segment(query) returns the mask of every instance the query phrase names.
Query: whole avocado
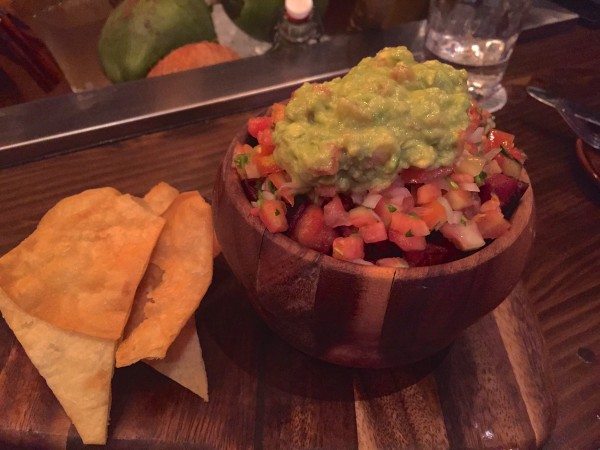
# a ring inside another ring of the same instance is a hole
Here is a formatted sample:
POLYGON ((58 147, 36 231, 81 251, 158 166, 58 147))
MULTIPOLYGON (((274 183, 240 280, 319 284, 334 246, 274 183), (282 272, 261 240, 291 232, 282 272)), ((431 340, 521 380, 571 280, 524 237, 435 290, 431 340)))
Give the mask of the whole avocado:
POLYGON ((209 9, 204 0, 124 0, 111 14, 105 23, 100 36, 98 49, 101 63, 105 73, 112 82, 119 82, 143 78, 158 61, 172 50, 186 44, 206 40, 215 40, 216 36, 209 9))
MULTIPOLYGON (((222 0, 221 3, 229 17, 233 20, 236 25, 253 37, 260 40, 267 41, 271 40, 274 28, 284 7, 285 0, 222 0)), ((317 11, 322 17, 326 10, 328 4, 328 0, 313 0, 317 11)))

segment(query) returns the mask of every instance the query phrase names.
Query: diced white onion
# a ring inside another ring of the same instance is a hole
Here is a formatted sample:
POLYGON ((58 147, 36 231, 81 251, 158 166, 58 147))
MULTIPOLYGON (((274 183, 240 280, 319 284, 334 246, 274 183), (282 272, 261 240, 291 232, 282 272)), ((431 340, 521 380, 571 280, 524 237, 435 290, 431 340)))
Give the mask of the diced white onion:
POLYGON ((259 207, 259 203, 256 201, 251 201, 251 204, 253 208, 257 208, 259 207))
POLYGON ((461 220, 463 215, 462 212, 458 211, 452 211, 452 213, 448 218, 448 223, 454 225, 460 223, 461 220))
POLYGON ((244 167, 247 177, 251 179, 255 179, 260 178, 260 174, 256 165, 252 163, 247 163, 244 167))
POLYGON ((436 200, 444 207, 446 214, 447 220, 449 220, 453 213, 454 212, 448 201, 443 197, 440 197, 436 200))
POLYGON ((476 144, 481 142, 483 135, 484 131, 484 127, 478 127, 471 135, 466 138, 468 142, 476 144))
POLYGON ((459 187, 464 190, 466 191, 473 192, 479 192, 480 190, 476 183, 459 183, 459 187))
POLYGON ((363 202, 365 195, 361 193, 352 193, 351 195, 352 201, 353 199, 354 204, 359 205, 363 202))
POLYGON ((402 186, 395 186, 393 185, 380 193, 387 198, 404 198, 412 195, 411 194, 410 191, 406 188, 402 186))
POLYGON ((300 184, 293 182, 286 182, 280 186, 280 189, 289 189, 293 191, 300 188, 301 186, 300 184))
POLYGON ((383 195, 370 193, 365 198, 362 203, 362 205, 368 208, 374 209, 379 202, 383 195))
POLYGON ((274 194, 269 191, 262 191, 262 195, 263 199, 268 200, 274 200, 275 198, 274 194))
POLYGON ((497 148, 499 149, 494 149, 489 151, 483 155, 483 157, 486 161, 490 161, 494 158, 501 152, 501 148, 497 148))

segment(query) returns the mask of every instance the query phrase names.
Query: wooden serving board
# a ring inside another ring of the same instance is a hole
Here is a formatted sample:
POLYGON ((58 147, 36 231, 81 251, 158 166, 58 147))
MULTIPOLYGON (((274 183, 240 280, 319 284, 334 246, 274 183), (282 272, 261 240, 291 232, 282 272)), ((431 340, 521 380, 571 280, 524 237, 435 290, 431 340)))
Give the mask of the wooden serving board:
MULTIPOLYGON (((315 360, 293 349, 267 329, 250 307, 242 288, 234 278, 223 259, 219 257, 216 262, 214 281, 197 314, 197 323, 208 375, 210 403, 205 402, 142 363, 116 371, 113 381, 113 398, 108 446, 115 448, 509 448, 536 448, 548 438, 555 420, 554 404, 548 379, 543 340, 521 285, 493 312, 468 329, 449 349, 431 359, 409 367, 374 371, 343 368, 315 360)), ((5 323, 0 320, 0 448, 76 448, 83 445, 69 420, 5 323)))

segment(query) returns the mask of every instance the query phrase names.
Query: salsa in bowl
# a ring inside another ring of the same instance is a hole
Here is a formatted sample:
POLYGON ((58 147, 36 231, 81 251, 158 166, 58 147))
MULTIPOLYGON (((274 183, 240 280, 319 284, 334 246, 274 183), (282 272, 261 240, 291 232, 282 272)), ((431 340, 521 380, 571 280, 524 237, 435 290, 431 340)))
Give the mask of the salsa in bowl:
MULTIPOLYGON (((346 150, 329 152, 339 159, 328 168, 325 162, 315 172, 302 175, 295 168, 283 169, 277 156, 278 123, 285 121, 297 95, 285 106, 276 104, 267 114, 250 120, 248 127, 234 139, 224 160, 215 189, 214 212, 218 237, 233 272, 249 291, 255 309, 278 334, 300 350, 330 362, 357 367, 386 367, 419 360, 447 346, 461 331, 499 304, 518 283, 532 239, 533 196, 519 158, 524 158, 510 135, 495 130, 490 115, 467 103, 463 130, 458 130, 452 141, 438 132, 437 137, 423 132, 422 147, 443 138, 456 152, 451 166, 429 167, 428 149, 412 156, 395 156, 395 146, 387 146, 387 161, 380 150, 368 153, 381 164, 401 167, 393 177, 362 155, 360 173, 349 173, 346 150), (426 167, 404 166, 411 157, 426 167), (363 175, 371 167, 373 176, 363 175)), ((362 129, 353 120, 336 126, 343 131, 346 126, 362 129)), ((326 120, 312 102, 317 109, 310 121, 326 120)), ((435 100, 444 105, 455 94, 435 100)), ((406 123, 417 124, 414 117, 406 123)))

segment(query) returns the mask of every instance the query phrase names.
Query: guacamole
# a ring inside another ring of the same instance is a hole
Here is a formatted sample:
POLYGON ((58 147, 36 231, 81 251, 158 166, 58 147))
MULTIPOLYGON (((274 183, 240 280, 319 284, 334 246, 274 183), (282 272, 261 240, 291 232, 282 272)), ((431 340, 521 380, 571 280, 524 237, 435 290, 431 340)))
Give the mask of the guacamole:
POLYGON ((339 192, 357 192, 388 187, 401 169, 412 166, 425 169, 451 165, 457 155, 459 135, 468 125, 467 111, 470 105, 466 82, 467 73, 436 61, 417 63, 406 47, 384 48, 376 56, 365 58, 344 77, 320 84, 304 84, 293 95, 285 110, 285 118, 276 124, 273 136, 276 146, 274 157, 277 163, 291 175, 293 181, 303 187, 332 186, 339 192))

